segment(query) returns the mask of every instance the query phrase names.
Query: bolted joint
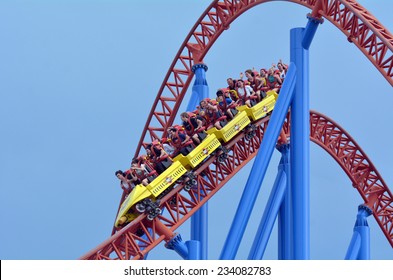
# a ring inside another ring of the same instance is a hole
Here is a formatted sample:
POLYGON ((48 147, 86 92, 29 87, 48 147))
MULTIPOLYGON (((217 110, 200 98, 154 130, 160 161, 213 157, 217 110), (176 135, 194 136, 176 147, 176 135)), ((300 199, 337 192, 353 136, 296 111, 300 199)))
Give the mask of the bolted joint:
POLYGON ((276 149, 281 153, 281 157, 278 168, 279 170, 281 169, 285 170, 286 169, 285 166, 287 166, 288 167, 290 163, 289 160, 289 156, 290 144, 278 144, 277 146, 276 144, 276 149))
POLYGON ((278 144, 276 147, 276 148, 280 153, 287 152, 289 150, 290 144, 278 144))
POLYGON ((363 204, 358 206, 358 212, 356 221, 355 226, 357 227, 361 227, 365 226, 368 227, 367 218, 369 216, 372 214, 372 210, 367 205, 363 204))
POLYGON ((322 24, 324 21, 325 20, 321 17, 316 17, 311 15, 313 14, 309 13, 307 15, 307 19, 313 22, 314 23, 322 24))
POLYGON ((165 247, 168 249, 174 250, 177 246, 178 244, 183 242, 180 234, 178 234, 176 235, 165 244, 165 247))
POLYGON ((175 236, 168 241, 165 245, 166 248, 172 250, 173 250, 179 254, 183 259, 189 259, 189 251, 187 245, 183 242, 180 234, 176 234, 175 236))
POLYGON ((195 73, 195 71, 199 68, 201 68, 205 70, 205 73, 208 69, 207 65, 203 64, 196 64, 192 66, 192 72, 195 73))
POLYGON ((373 213, 372 209, 367 206, 368 205, 362 204, 358 206, 358 211, 364 210, 367 214, 366 218, 367 217, 373 214, 373 213))

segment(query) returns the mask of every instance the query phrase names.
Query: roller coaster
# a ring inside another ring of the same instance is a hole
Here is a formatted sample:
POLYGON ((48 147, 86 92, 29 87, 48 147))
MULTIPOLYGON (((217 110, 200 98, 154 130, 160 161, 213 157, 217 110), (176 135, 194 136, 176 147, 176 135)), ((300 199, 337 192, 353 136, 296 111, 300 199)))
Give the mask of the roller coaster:
MULTIPOLYGON (((276 216, 280 215, 279 248, 279 259, 309 259, 309 204, 307 200, 309 189, 309 140, 322 147, 343 169, 364 201, 359 207, 353 238, 347 252, 346 259, 370 259, 369 231, 366 218, 372 214, 389 243, 393 247, 393 195, 374 166, 351 136, 331 119, 308 108, 307 70, 308 50, 318 26, 326 19, 343 32, 365 55, 391 85, 393 85, 393 36, 365 9, 355 1, 299 1, 291 1, 311 9, 306 28, 291 29, 291 63, 279 95, 269 93, 268 97, 253 107, 238 107, 239 113, 221 129, 212 129, 207 131, 208 136, 188 155, 175 157, 171 166, 146 186, 137 185, 130 194, 123 192, 111 237, 80 259, 144 259, 151 250, 164 240, 168 249, 174 250, 185 259, 206 259, 206 218, 203 213, 204 205, 213 196, 243 167, 255 157, 254 163, 221 255, 219 259, 234 259, 274 148, 278 149, 282 155, 278 175, 265 211, 255 240, 248 259, 261 259, 276 216), (174 231, 188 219, 192 219, 192 234, 198 247, 192 247, 190 242, 184 242, 174 231), (192 183, 184 179, 186 173, 192 173, 192 183), (120 227, 119 220, 126 216, 126 223, 120 227)), ((153 105, 135 153, 135 157, 140 156, 140 150, 150 142, 166 136, 167 129, 173 125, 181 103, 194 76, 195 80, 192 96, 188 108, 190 112, 201 99, 208 97, 208 89, 205 76, 208 67, 202 61, 212 45, 237 17, 252 7, 269 1, 216 1, 212 2, 194 26, 182 45, 163 82, 153 105)))
POLYGON ((224 162, 227 157, 228 151, 226 148, 221 148, 221 142, 224 146, 241 131, 245 129, 247 140, 255 136, 255 126, 250 124, 268 115, 273 110, 278 94, 272 90, 266 93, 266 97, 251 108, 246 105, 238 106, 234 108, 237 112, 233 119, 227 123, 225 117, 223 126, 220 130, 214 127, 206 131, 207 135, 200 144, 185 156, 180 154, 173 158, 173 163, 161 174, 145 187, 142 183, 134 187, 131 192, 122 203, 114 225, 117 227, 133 220, 141 213, 148 212, 147 219, 151 221, 158 215, 162 213, 160 207, 158 199, 168 192, 171 187, 181 178, 186 177, 182 180, 185 191, 190 191, 191 188, 197 186, 194 173, 189 173, 220 148, 220 153, 216 153, 219 162, 224 162), (188 175, 182 176, 188 173, 188 175))

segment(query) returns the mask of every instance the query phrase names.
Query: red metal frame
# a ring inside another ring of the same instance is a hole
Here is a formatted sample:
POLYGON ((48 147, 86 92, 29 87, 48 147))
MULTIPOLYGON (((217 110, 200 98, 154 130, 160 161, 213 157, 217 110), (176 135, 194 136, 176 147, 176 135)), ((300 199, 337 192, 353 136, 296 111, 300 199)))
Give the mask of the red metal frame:
POLYGON ((336 161, 346 173, 351 180, 354 188, 356 188, 369 208, 373 210, 373 215, 392 247, 393 247, 393 196, 387 185, 373 164, 361 148, 347 132, 337 124, 327 117, 316 112, 312 111, 310 115, 310 135, 312 141, 320 146, 328 152, 336 161))
MULTIPOLYGON (((230 158, 223 164, 217 165, 214 159, 209 160, 197 171, 207 174, 208 181, 198 176, 198 186, 203 192, 179 193, 180 188, 176 188, 165 198, 174 197, 173 202, 163 201, 168 216, 161 216, 153 222, 147 222, 144 215, 137 218, 134 222, 115 234, 101 245, 81 258, 86 259, 139 259, 165 238, 169 238, 170 234, 187 219, 205 202, 213 195, 243 166, 254 157, 262 139, 266 118, 260 124, 256 137, 249 141, 244 140, 242 134, 230 143, 230 158), (142 238, 137 235, 137 231, 144 233, 146 237, 142 238), (162 233, 162 224, 169 229, 162 233)), ((192 66, 196 63, 200 63, 221 33, 228 28, 235 19, 253 6, 271 1, 267 0, 215 0, 204 12, 193 27, 180 48, 160 88, 149 115, 136 150, 138 156, 143 143, 165 136, 166 128, 172 125, 181 103, 193 77, 192 66)), ((365 201, 374 211, 374 216, 392 246, 393 246, 393 206, 392 195, 373 165, 349 135, 330 120, 316 113, 311 114, 311 139, 331 154, 345 171, 365 201)), ((381 73, 389 83, 393 86, 393 36, 369 12, 356 2, 351 0, 287 0, 310 8, 313 16, 321 16, 330 21, 346 35, 349 41, 355 44, 381 73)))
MULTIPOLYGON (((168 241, 174 235, 174 231, 226 184, 233 176, 255 156, 260 146, 269 117, 257 122, 256 136, 250 140, 246 140, 244 133, 241 133, 225 146, 230 150, 228 159, 223 163, 218 163, 217 159, 212 157, 196 170, 198 183, 197 188, 188 192, 182 190, 182 185, 178 185, 163 199, 161 204, 164 208, 164 214, 159 216, 152 222, 146 220, 146 215, 142 215, 96 248, 85 255, 80 259, 141 259, 152 249, 164 240, 168 241), (142 237, 138 236, 137 232, 146 234, 142 237)), ((350 135, 330 119, 316 112, 310 112, 310 118, 311 134, 310 139, 323 148, 338 162, 351 180, 366 204, 373 210, 373 214, 389 242, 393 247, 393 196, 385 183, 371 162, 350 135)), ((288 118, 282 127, 286 137, 290 137, 288 118)))
MULTIPOLYGON (((200 63, 218 37, 225 31, 236 18, 254 6, 268 2, 272 0, 245 0, 239 1, 215 0, 204 12, 193 27, 180 48, 167 73, 156 97, 136 150, 135 157, 139 154, 142 144, 156 138, 160 138, 165 135, 166 128, 172 125, 181 103, 193 77, 192 66, 196 63, 200 63)), ((335 0, 287 0, 291 2, 302 5, 311 9, 314 16, 318 14, 332 23, 346 35, 349 41, 355 44, 381 73, 393 87, 393 35, 373 16, 365 9, 355 1, 335 0)))

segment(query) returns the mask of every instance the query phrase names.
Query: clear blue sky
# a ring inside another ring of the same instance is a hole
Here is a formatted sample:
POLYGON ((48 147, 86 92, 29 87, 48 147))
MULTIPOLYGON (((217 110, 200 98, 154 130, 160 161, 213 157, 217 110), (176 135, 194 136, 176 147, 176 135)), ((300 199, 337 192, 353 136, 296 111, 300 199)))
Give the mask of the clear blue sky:
MULTIPOLYGON (((191 28, 210 2, 206 0, 182 1, 61 0, 55 1, 1 0, 0 5, 0 202, 0 259, 76 259, 109 237, 121 194, 114 171, 128 167, 151 106, 164 77, 181 44, 191 28)), ((358 49, 347 41, 344 35, 326 20, 319 28, 310 49, 311 89, 311 108, 329 116, 344 127, 357 141, 373 162, 391 189, 393 184, 393 150, 390 143, 393 138, 391 107, 393 100, 392 88, 358 49)), ((289 58, 289 32, 291 28, 306 26, 307 9, 292 3, 276 2, 257 6, 237 19, 219 39, 204 59, 209 68, 207 76, 212 94, 218 88, 224 86, 227 76, 237 77, 238 73, 250 67, 267 67, 281 57, 286 63, 289 58)), ((344 173, 327 153, 311 143, 311 259, 343 259, 351 238, 358 207, 362 200, 344 173)), ((250 163, 209 202, 210 219, 209 258, 218 258, 235 210, 223 206, 236 205, 251 167, 250 163)), ((238 258, 246 258, 276 172, 279 156, 277 151, 273 157, 252 218, 253 223, 248 226, 238 258)), ((371 259, 393 259, 393 251, 373 219, 369 218, 371 233, 371 259)), ((393 30, 393 1, 360 1, 388 29, 393 30)), ((154 259, 175 259, 180 257, 160 244, 149 256, 154 259)), ((276 260, 276 238, 274 233, 264 258, 276 260)), ((189 240, 189 223, 178 230, 185 240, 189 240)))

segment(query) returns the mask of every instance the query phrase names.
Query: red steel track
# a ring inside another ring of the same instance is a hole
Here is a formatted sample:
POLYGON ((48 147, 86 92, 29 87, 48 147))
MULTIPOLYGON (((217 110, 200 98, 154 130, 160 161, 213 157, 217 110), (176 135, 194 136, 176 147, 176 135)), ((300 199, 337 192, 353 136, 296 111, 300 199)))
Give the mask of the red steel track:
MULTIPOLYGON (((219 163, 214 156, 197 169, 198 177, 198 187, 188 192, 182 190, 182 186, 178 185, 161 201, 165 210, 163 215, 150 222, 146 219, 146 215, 142 215, 96 248, 85 255, 80 259, 141 259, 152 249, 164 240, 168 241, 175 235, 174 231, 218 191, 245 165, 255 156, 261 143, 269 118, 269 117, 257 122, 257 135, 249 141, 245 139, 243 132, 225 146, 230 150, 228 159, 223 163, 219 163), (205 176, 201 176, 202 171, 205 176)), ((310 112, 310 139, 323 148, 334 158, 346 173, 366 204, 373 210, 373 214, 379 225, 389 242, 393 247, 393 198, 392 194, 374 166, 362 150, 348 133, 330 119, 316 112, 310 112)), ((288 138, 290 136, 288 117, 283 126, 283 130, 288 138)))
MULTIPOLYGON (((231 1, 227 0, 221 1, 216 0, 208 7, 191 30, 180 48, 167 73, 156 97, 136 150, 135 156, 139 154, 143 142, 149 142, 153 139, 160 139, 165 132, 167 127, 171 126, 177 114, 179 108, 193 77, 192 66, 196 63, 201 62, 210 48, 221 34, 226 30, 235 19, 252 7, 271 1, 265 0, 253 0, 231 1)), ((393 87, 393 35, 374 17, 365 9, 355 1, 335 0, 291 0, 287 1, 305 6, 313 10, 312 14, 316 17, 321 16, 332 23, 346 35, 349 41, 355 44, 393 87)))
MULTIPOLYGON (((96 248, 85 255, 80 259, 140 259, 162 241, 171 239, 174 235, 174 231, 183 223, 244 166, 255 156, 262 140, 269 117, 257 122, 258 128, 256 138, 246 141, 243 132, 226 145, 230 150, 228 159, 223 163, 218 164, 215 158, 210 159, 197 169, 197 174, 204 172, 204 177, 198 175, 198 188, 189 192, 181 191, 180 185, 173 189, 162 201, 165 210, 163 215, 150 222, 142 215, 96 248)), ((221 1, 215 0, 205 11, 189 33, 177 54, 160 88, 149 115, 136 151, 138 156, 143 143, 164 136, 167 127, 171 126, 193 77, 192 66, 196 63, 200 63, 221 33, 228 28, 235 19, 250 8, 269 1, 265 0, 227 0, 221 1)), ((311 132, 310 139, 326 150, 339 164, 349 177, 365 202, 373 210, 373 214, 389 242, 393 247, 393 197, 387 186, 371 162, 352 138, 341 128, 331 120, 313 111, 310 118, 311 132)), ((365 9, 355 1, 311 0, 288 0, 291 2, 311 8, 313 17, 323 17, 332 23, 346 35, 349 41, 355 44, 367 57, 391 85, 393 85, 393 36, 365 9)), ((289 123, 286 121, 283 127, 285 133, 289 134, 289 123)))

